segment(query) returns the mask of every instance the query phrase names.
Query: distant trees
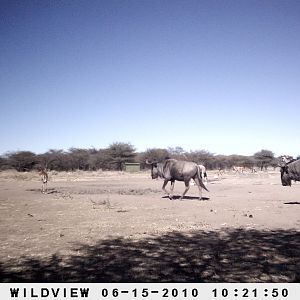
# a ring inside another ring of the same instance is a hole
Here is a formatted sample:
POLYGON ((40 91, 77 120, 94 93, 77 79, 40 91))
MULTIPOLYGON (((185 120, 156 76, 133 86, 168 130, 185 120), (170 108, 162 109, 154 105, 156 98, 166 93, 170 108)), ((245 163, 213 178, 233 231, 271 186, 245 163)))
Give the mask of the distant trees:
POLYGON ((189 153, 186 153, 186 160, 195 162, 196 163, 205 165, 208 169, 213 168, 213 159, 214 155, 211 153, 205 150, 198 150, 194 151, 190 151, 189 153))
POLYGON ((9 169, 12 167, 8 164, 8 160, 6 156, 0 156, 0 171, 3 170, 9 169))
POLYGON ((181 147, 177 147, 165 149, 161 148, 152 148, 140 153, 136 153, 134 146, 128 143, 115 142, 108 147, 103 149, 92 149, 70 148, 68 151, 52 149, 42 154, 38 154, 28 151, 23 151, 13 152, 0 156, 0 170, 11 169, 15 169, 21 172, 41 168, 51 170, 63 171, 86 170, 122 170, 125 162, 137 162, 141 163, 141 169, 146 168, 145 160, 156 161, 162 161, 168 157, 183 160, 187 160, 195 162, 198 164, 204 164, 207 169, 229 169, 235 165, 247 167, 251 168, 256 166, 262 170, 270 166, 277 167, 277 160, 274 156, 273 152, 269 150, 263 150, 256 152, 253 156, 233 155, 216 155, 205 150, 186 151, 181 147))
POLYGON ((263 170, 263 168, 266 168, 274 163, 274 158, 275 160, 274 154, 272 151, 266 150, 262 150, 258 152, 257 152, 254 154, 254 158, 258 167, 260 167, 261 170, 263 170))
POLYGON ((88 170, 90 169, 89 162, 89 158, 90 154, 89 150, 76 148, 70 148, 69 150, 69 154, 70 164, 72 168, 72 170, 88 170))
POLYGON ((148 149, 141 155, 140 159, 141 163, 142 161, 146 161, 147 159, 150 161, 162 161, 168 157, 170 157, 170 154, 168 150, 167 149, 155 148, 151 148, 153 149, 148 149))
POLYGON ((178 147, 171 148, 173 147, 169 147, 167 150, 168 152, 168 156, 172 156, 172 158, 179 160, 187 160, 186 152, 187 153, 182 147, 176 146, 178 147))
POLYGON ((214 164, 212 168, 213 169, 219 169, 223 170, 227 168, 228 168, 227 157, 228 156, 222 155, 218 155, 214 156, 214 164))
POLYGON ((28 151, 17 151, 19 152, 15 152, 7 154, 6 160, 6 164, 12 168, 16 169, 18 171, 22 172, 31 170, 37 163, 37 159, 36 155, 32 152, 28 151))
POLYGON ((48 169, 60 171, 67 170, 71 169, 71 165, 69 157, 69 153, 68 153, 63 150, 58 150, 52 149, 47 152, 38 156, 38 166, 36 167, 39 167, 43 169, 48 169))
POLYGON ((119 143, 118 142, 111 144, 106 150, 106 156, 108 165, 110 169, 117 170, 122 170, 125 162, 134 162, 135 155, 135 149, 131 144, 127 143, 119 143))

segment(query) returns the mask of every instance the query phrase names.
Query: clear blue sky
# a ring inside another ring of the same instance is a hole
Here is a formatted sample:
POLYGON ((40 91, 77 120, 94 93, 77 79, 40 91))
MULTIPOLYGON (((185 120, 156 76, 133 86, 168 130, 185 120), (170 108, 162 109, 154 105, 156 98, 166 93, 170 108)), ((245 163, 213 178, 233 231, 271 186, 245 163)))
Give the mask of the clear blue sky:
POLYGON ((269 0, 250 1, 151 0, 45 1, 8 1, 0 1, 0 154, 10 151, 27 150, 42 154, 50 149, 89 148, 104 148, 115 142, 129 142, 141 151, 151 148, 183 147, 186 151, 204 149, 217 154, 239 154, 250 155, 262 149, 272 150, 277 155, 285 154, 300 155, 300 1, 292 0, 287 1, 269 0))

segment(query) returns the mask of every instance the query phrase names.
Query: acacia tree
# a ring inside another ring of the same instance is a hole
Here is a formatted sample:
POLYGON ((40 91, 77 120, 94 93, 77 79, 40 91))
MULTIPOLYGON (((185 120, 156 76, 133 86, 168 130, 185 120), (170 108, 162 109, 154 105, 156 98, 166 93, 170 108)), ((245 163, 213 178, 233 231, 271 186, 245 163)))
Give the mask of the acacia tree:
POLYGON ((227 159, 228 157, 224 155, 215 155, 213 158, 212 162, 211 169, 218 169, 223 170, 227 168, 228 168, 228 161, 227 159))
POLYGON ((106 149, 105 154, 105 156, 111 169, 122 170, 125 162, 133 162, 136 155, 135 150, 135 149, 131 144, 127 143, 116 142, 112 144, 106 149))
POLYGON ((89 155, 89 150, 77 148, 70 148, 68 152, 71 163, 72 170, 88 170, 89 168, 89 159, 90 153, 89 155))
POLYGON ((206 166, 208 168, 212 168, 213 161, 214 155, 211 153, 205 150, 197 150, 195 151, 191 151, 188 153, 186 153, 187 160, 192 161, 198 164, 202 164, 206 166))
POLYGON ((171 157, 178 160, 187 160, 187 158, 186 153, 187 153, 182 147, 178 146, 173 148, 171 147, 168 148, 168 152, 170 156, 171 157))
POLYGON ((35 153, 28 151, 20 151, 8 154, 8 165, 20 172, 28 171, 32 170, 37 163, 37 157, 35 153))
POLYGON ((7 156, 0 156, 0 170, 5 170, 10 168, 9 162, 7 156))
POLYGON ((59 161, 57 162, 56 163, 58 155, 63 153, 63 150, 54 150, 52 149, 42 154, 37 155, 37 159, 38 163, 37 167, 39 168, 46 169, 58 169, 53 166, 57 165, 60 165, 59 161))
POLYGON ((142 153, 140 157, 141 163, 145 163, 146 160, 152 161, 156 161, 160 162, 164 160, 168 157, 170 157, 170 154, 168 150, 159 148, 150 148, 152 149, 148 149, 143 153, 142 153))
POLYGON ((62 171, 66 171, 71 169, 71 162, 68 153, 61 149, 58 150, 52 149, 47 152, 41 155, 39 155, 39 160, 41 167, 46 168, 51 170, 62 171))
POLYGON ((274 159, 274 154, 272 151, 268 150, 262 150, 258 152, 257 151, 254 155, 254 158, 258 167, 260 167, 261 170, 263 170, 263 168, 266 168, 271 165, 275 158, 274 159))

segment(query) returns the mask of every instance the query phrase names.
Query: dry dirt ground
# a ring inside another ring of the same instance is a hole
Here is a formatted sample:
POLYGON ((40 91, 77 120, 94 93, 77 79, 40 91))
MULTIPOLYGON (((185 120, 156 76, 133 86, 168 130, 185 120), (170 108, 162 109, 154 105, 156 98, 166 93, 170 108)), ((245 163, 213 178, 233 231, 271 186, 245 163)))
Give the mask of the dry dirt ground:
MULTIPOLYGON (((208 172, 209 181, 207 186, 210 192, 202 192, 206 200, 199 201, 197 187, 193 185, 184 200, 170 200, 161 192, 162 180, 151 180, 149 171, 136 174, 117 172, 93 172, 51 173, 47 194, 41 194, 41 184, 36 173, 28 173, 4 172, 0 173, 0 274, 1 282, 221 282, 300 282, 300 183, 293 184, 290 188, 281 186, 279 171, 238 174, 228 172, 219 178, 214 171, 208 172)), ((184 191, 184 184, 176 181, 174 194, 179 196, 184 191)))

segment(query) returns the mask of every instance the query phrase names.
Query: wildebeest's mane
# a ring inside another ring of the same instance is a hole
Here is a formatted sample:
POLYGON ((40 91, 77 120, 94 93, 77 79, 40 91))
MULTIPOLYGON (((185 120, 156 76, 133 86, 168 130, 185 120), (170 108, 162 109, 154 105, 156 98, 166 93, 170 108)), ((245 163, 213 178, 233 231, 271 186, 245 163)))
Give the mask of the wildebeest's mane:
POLYGON ((170 159, 166 159, 162 164, 163 164, 163 168, 162 169, 165 176, 165 177, 169 177, 170 175, 170 167, 172 164, 173 163, 177 161, 178 160, 174 159, 168 158, 170 159))

